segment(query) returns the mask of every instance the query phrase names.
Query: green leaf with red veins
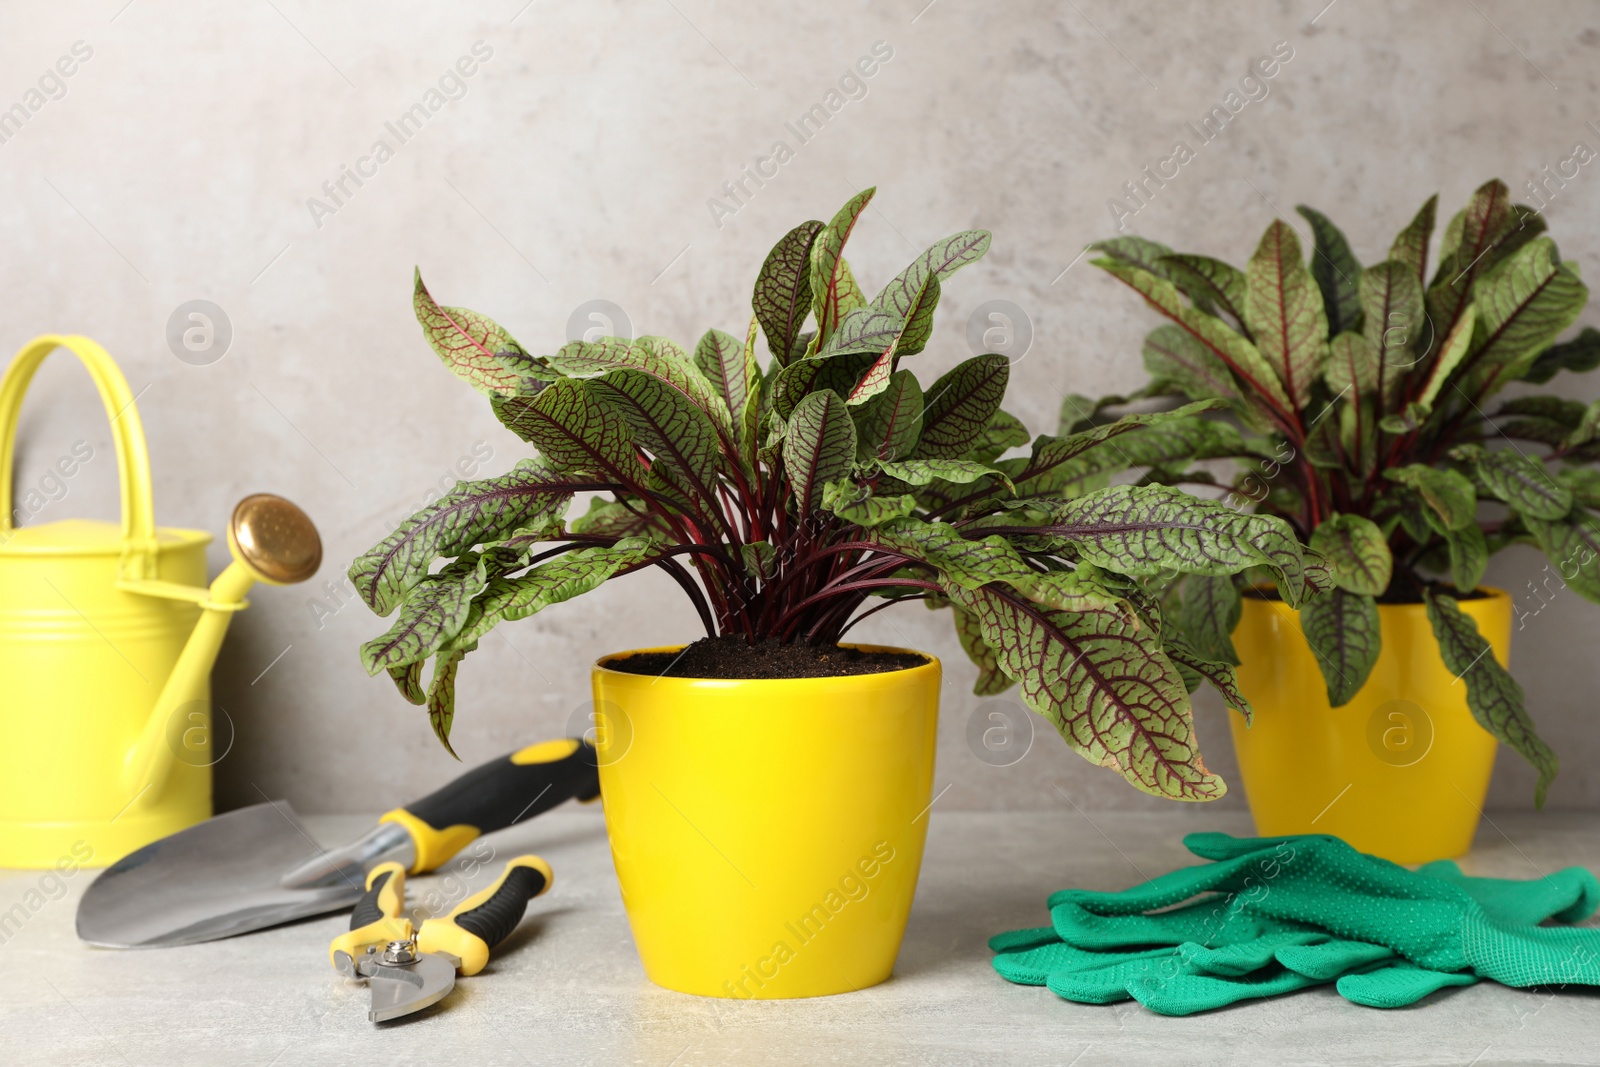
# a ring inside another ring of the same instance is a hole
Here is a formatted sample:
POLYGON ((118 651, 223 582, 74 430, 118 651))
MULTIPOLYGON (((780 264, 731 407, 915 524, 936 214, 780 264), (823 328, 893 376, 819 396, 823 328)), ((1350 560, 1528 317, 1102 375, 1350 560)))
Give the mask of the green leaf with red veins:
POLYGON ((1303 264, 1299 242, 1294 230, 1278 218, 1268 228, 1247 268, 1246 320, 1257 347, 1298 410, 1310 401, 1313 384, 1321 374, 1327 358, 1328 321, 1321 293, 1303 264))
POLYGON ((1600 519, 1590 512, 1579 508, 1566 520, 1553 522, 1523 516, 1523 521, 1548 559, 1567 586, 1588 600, 1600 603, 1600 519))
POLYGON ((633 345, 660 359, 667 360, 686 366, 693 366, 692 355, 676 342, 666 337, 655 335, 645 335, 634 340, 633 345))
POLYGON ((1217 355, 1179 326, 1168 323, 1153 330, 1145 338, 1142 354, 1145 369, 1154 378, 1170 382, 1192 400, 1223 398, 1243 412, 1250 411, 1230 370, 1217 355))
POLYGON ((466 620, 472 599, 484 590, 487 579, 477 554, 460 558, 438 573, 423 580, 407 594, 396 619, 389 631, 363 644, 360 650, 361 660, 369 675, 423 661, 453 638, 466 620))
POLYGON ((1162 633, 1163 650, 1180 670, 1187 669, 1209 684, 1224 697, 1229 706, 1239 711, 1244 716, 1247 726, 1253 722, 1253 708, 1240 689, 1233 665, 1211 659, 1201 653, 1181 637, 1169 630, 1162 633))
POLYGON ((1467 355, 1474 335, 1477 318, 1476 305, 1468 304, 1462 311, 1454 327, 1434 360, 1427 383, 1415 402, 1417 409, 1425 415, 1431 412, 1434 404, 1446 384, 1467 355))
POLYGON ((870 527, 909 516, 916 508, 916 498, 908 494, 879 496, 867 487, 848 480, 827 483, 822 492, 821 506, 848 522, 864 527, 870 527))
POLYGON ((1010 363, 1004 355, 988 354, 974 357, 961 363, 941 377, 927 390, 921 435, 913 454, 913 458, 959 458, 972 448, 1000 406, 1008 383, 1010 363))
POLYGON ((455 710, 455 684, 460 663, 467 653, 477 647, 473 645, 450 653, 442 653, 435 657, 433 673, 427 697, 427 706, 430 725, 441 743, 452 756, 460 760, 449 741, 455 710))
POLYGON ((1341 398, 1351 405, 1357 405, 1364 399, 1375 399, 1378 394, 1380 369, 1381 365, 1377 349, 1363 335, 1353 332, 1345 332, 1334 337, 1330 344, 1330 355, 1324 371, 1324 378, 1336 401, 1341 398))
POLYGON ((1315 243, 1311 258, 1310 271, 1318 286, 1329 325, 1328 336, 1359 328, 1364 314, 1356 291, 1362 269, 1350 248, 1346 237, 1331 220, 1321 213, 1303 204, 1295 209, 1311 224, 1315 243))
POLYGON ((1174 322, 1226 363, 1237 377, 1251 400, 1284 420, 1292 417, 1292 405, 1276 373, 1256 345, 1216 317, 1184 304, 1177 288, 1170 282, 1155 275, 1114 259, 1100 259, 1092 262, 1140 293, 1148 305, 1174 322))
POLYGON ((739 455, 739 437, 734 433, 732 418, 724 401, 705 376, 681 348, 662 338, 646 337, 632 343, 622 339, 604 339, 598 342, 575 341, 563 346, 551 360, 552 365, 567 374, 593 376, 624 368, 639 371, 659 379, 681 394, 710 418, 729 455, 739 455))
POLYGON ((672 533, 662 520, 644 510, 642 505, 636 502, 630 507, 617 500, 594 497, 587 512, 568 523, 571 533, 613 538, 642 537, 660 538, 668 536, 672 533))
MULTIPOLYGON (((548 357, 536 357, 521 351, 501 350, 495 356, 497 363, 503 368, 516 375, 519 380, 516 395, 532 397, 543 390, 550 383, 564 376, 549 365, 548 357)), ((497 391, 490 397, 491 401, 506 394, 497 391)))
POLYGON ((1512 415, 1528 415, 1558 423, 1570 430, 1578 425, 1585 413, 1585 406, 1582 402, 1550 395, 1524 395, 1505 400, 1490 417, 1497 418, 1512 415))
POLYGON ((1015 547, 1002 536, 969 537, 949 523, 908 520, 882 523, 862 537, 936 567, 946 583, 973 591, 998 581, 1009 584, 1022 596, 1045 607, 1062 610, 1117 607, 1125 611, 1124 599, 1074 571, 1041 572, 1025 562, 1015 547))
POLYGON ((771 579, 777 575, 777 562, 776 551, 769 541, 758 541, 740 545, 740 558, 748 573, 755 578, 771 579))
POLYGON ((1386 470, 1383 475, 1389 480, 1404 485, 1413 490, 1422 498, 1441 530, 1455 530, 1475 521, 1477 501, 1475 488, 1470 480, 1456 470, 1434 468, 1424 464, 1410 464, 1402 467, 1386 470))
POLYGON ((488 317, 467 309, 441 306, 434 301, 423 282, 419 270, 415 272, 414 293, 414 311, 429 343, 452 373, 486 395, 514 395, 522 389, 523 376, 501 362, 498 357, 504 352, 518 357, 528 355, 510 334, 488 317))
POLYGON ((435 559, 462 555, 477 544, 507 539, 522 530, 546 527, 563 516, 575 491, 605 487, 587 480, 559 473, 546 459, 525 460, 513 471, 493 478, 459 483, 447 494, 407 519, 391 534, 354 561, 347 574, 363 600, 377 615, 389 615, 409 590, 427 577, 435 559))
POLYGON ((546 608, 589 592, 625 569, 647 561, 657 549, 656 543, 642 538, 627 538, 614 545, 577 549, 541 563, 514 577, 494 577, 472 603, 459 632, 443 651, 461 650, 477 642, 499 623, 526 618, 546 608))
POLYGON ((735 424, 738 424, 759 379, 759 370, 753 352, 739 339, 721 330, 711 329, 704 334, 696 345, 693 358, 696 367, 711 384, 715 392, 721 396, 735 424))
POLYGON ((1030 444, 1031 436, 1026 427, 1019 419, 1003 410, 998 410, 975 442, 964 458, 983 463, 993 463, 999 456, 1013 448, 1030 444))
POLYGON ((422 671, 424 664, 422 660, 399 667, 389 668, 387 672, 401 694, 408 702, 419 706, 426 703, 427 695, 422 686, 422 671))
POLYGON ((929 278, 907 318, 906 325, 894 351, 896 356, 917 354, 924 350, 932 334, 934 313, 942 293, 942 281, 938 275, 929 278))
POLYGON ((1098 241, 1088 247, 1092 250, 1102 252, 1108 257, 1125 263, 1164 278, 1169 277, 1165 259, 1172 255, 1172 250, 1165 245, 1132 235, 1098 241))
POLYGON ((1389 586, 1393 569, 1393 557, 1381 529, 1369 519, 1359 515, 1336 513, 1316 528, 1308 545, 1325 558, 1331 570, 1332 580, 1338 587, 1354 593, 1372 596, 1382 595, 1389 586))
POLYGON ((863 538, 937 567, 948 583, 969 589, 976 589, 993 582, 1005 582, 1025 586, 1044 575, 1027 564, 1015 548, 1003 536, 995 535, 982 538, 969 538, 959 529, 949 523, 907 519, 883 524, 867 534, 863 538))
MULTIPOLYGON (((931 332, 932 314, 939 298, 940 284, 937 278, 930 276, 911 318, 904 320, 881 352, 877 354, 872 363, 847 395, 848 403, 855 405, 867 403, 887 387, 899 356, 921 350, 931 332), (915 346, 909 352, 906 347, 909 340, 915 346), (913 340, 915 332, 920 338, 920 343, 913 340)), ((892 322, 896 312, 880 312, 879 319, 887 314, 892 322)), ((843 334, 835 334, 835 341, 843 334)))
POLYGON ((942 283, 963 266, 983 257, 990 245, 990 235, 985 231, 968 231, 946 238, 929 248, 885 287, 865 308, 849 313, 819 351, 823 356, 860 352, 872 352, 876 359, 853 389, 844 395, 853 405, 865 402, 885 388, 897 357, 921 352, 931 335, 934 311, 940 296, 942 283))
POLYGON ((1588 289, 1569 265, 1561 263, 1553 241, 1542 236, 1499 263, 1479 279, 1473 294, 1479 317, 1473 345, 1462 366, 1469 368, 1460 387, 1472 398, 1484 397, 1523 375, 1563 330, 1573 323, 1587 301, 1588 289))
POLYGON ((1050 495, 1086 477, 1144 466, 1158 466, 1177 460, 1194 460, 1239 455, 1246 451, 1245 441, 1230 424, 1198 418, 1199 413, 1227 406, 1224 400, 1217 398, 1194 402, 1168 412, 1126 415, 1116 421, 1060 437, 1042 435, 1035 440, 1030 458, 1014 480, 1022 495, 1050 495))
POLYGON ((1224 576, 1262 565, 1272 571, 1285 602, 1297 607, 1308 594, 1307 559, 1288 524, 1274 516, 1241 513, 1216 501, 1203 500, 1171 487, 1158 485, 1139 487, 1123 485, 1104 489, 1075 500, 1018 502, 1018 506, 1036 508, 1049 516, 1049 522, 1038 528, 1040 535, 1055 537, 1086 562, 1132 577, 1155 577, 1175 572, 1224 576))
POLYGON ((1509 191, 1502 181, 1495 179, 1486 183, 1475 191, 1467 207, 1453 218, 1447 227, 1443 242, 1439 267, 1425 297, 1428 317, 1437 336, 1441 336, 1453 328, 1457 317, 1473 293, 1473 284, 1478 274, 1487 268, 1492 248, 1506 237, 1507 227, 1516 225, 1512 215, 1509 191))
POLYGON ((1194 302, 1195 308, 1212 315, 1219 310, 1229 315, 1240 328, 1244 329, 1244 310, 1246 294, 1246 279, 1244 274, 1225 262, 1201 255, 1174 254, 1161 257, 1157 264, 1163 269, 1155 273, 1163 274, 1194 302))
POLYGON ((914 459, 903 461, 888 461, 878 464, 882 472, 913 486, 926 486, 937 480, 960 484, 969 484, 981 478, 994 477, 1007 487, 1012 488, 1009 478, 985 464, 967 460, 943 459, 914 459))
POLYGON ((1575 338, 1551 346, 1534 359, 1520 379, 1532 383, 1545 383, 1562 369, 1576 373, 1585 373, 1600 367, 1600 330, 1585 326, 1575 338))
POLYGON ((1475 591, 1483 577, 1488 563, 1489 549, 1485 535, 1476 522, 1455 530, 1445 532, 1451 579, 1456 590, 1464 594, 1475 591))
POLYGON ((1486 451, 1480 446, 1463 446, 1451 451, 1452 458, 1473 464, 1480 479, 1493 495, 1525 516, 1550 521, 1564 519, 1571 510, 1574 500, 1571 490, 1553 477, 1542 460, 1513 449, 1486 451))
POLYGON ((1586 508, 1600 507, 1600 472, 1591 468, 1565 467, 1557 476, 1561 484, 1571 492, 1575 503, 1586 508))
POLYGON ((1461 611, 1455 599, 1428 591, 1423 594, 1425 607, 1446 667, 1465 683, 1468 706, 1479 725, 1523 756, 1539 773, 1535 797, 1536 808, 1542 808, 1550 785, 1560 769, 1557 755, 1541 740, 1525 710, 1522 688, 1493 654, 1473 619, 1461 611))
POLYGON ((995 696, 1007 691, 1016 682, 1000 669, 997 656, 993 649, 983 640, 981 626, 973 614, 952 606, 955 629, 963 650, 979 671, 972 692, 980 696, 995 696))
POLYGON ((787 233, 771 250, 758 275, 753 292, 752 304, 767 339, 769 350, 779 364, 787 364, 795 342, 811 309, 811 252, 813 244, 825 224, 812 220, 803 223, 787 233))
POLYGON ((1348 703, 1364 685, 1376 662, 1381 648, 1381 632, 1375 598, 1338 588, 1309 602, 1300 610, 1300 624, 1323 675, 1330 705, 1336 708, 1348 703))
POLYGON ((991 586, 976 590, 949 589, 951 601, 977 618, 984 642, 994 650, 999 669, 1020 682, 1023 701, 1054 724, 1070 747, 1093 763, 1119 771, 1133 786, 1153 795, 1192 801, 1213 800, 1226 793, 1226 784, 1204 766, 1194 735, 1191 707, 1184 681, 1160 647, 1159 637, 1148 627, 1113 609, 1052 613, 991 586))
MULTIPOLYGON (((962 267, 980 259, 990 247, 991 235, 988 231, 974 230, 955 234, 934 244, 892 280, 874 297, 872 304, 896 313, 905 321, 914 321, 921 313, 931 317, 932 305, 937 303, 938 289, 929 290, 929 279, 943 283, 962 267)), ((919 337, 907 337, 901 347, 903 354, 913 354, 921 350, 927 339, 925 332, 919 337)))
POLYGON ((490 403, 502 424, 536 447, 563 473, 594 474, 629 486, 643 485, 647 473, 638 459, 630 429, 619 413, 599 396, 595 380, 561 379, 534 397, 494 397, 490 403))
POLYGON ((821 502, 823 488, 827 483, 846 478, 855 464, 856 440, 854 424, 846 402, 831 389, 808 394, 802 398, 790 417, 783 443, 783 462, 800 514, 805 513, 821 502))
POLYGON ((831 390, 843 396, 849 393, 874 358, 869 352, 834 356, 817 356, 801 359, 780 370, 771 377, 772 399, 771 412, 785 423, 802 397, 813 392, 831 390))
MULTIPOLYGON (((867 305, 867 300, 852 272, 847 260, 841 257, 836 264, 836 281, 835 285, 836 315, 841 317, 867 305)), ((813 345, 806 350, 813 355, 824 339, 816 337, 813 345)))
POLYGON ((715 488, 723 456, 719 450, 716 426, 700 407, 664 379, 640 370, 624 368, 609 372, 591 384, 597 398, 623 418, 633 439, 653 457, 652 471, 666 478, 670 484, 709 503, 716 503, 715 488))
POLYGON ((1416 277, 1419 292, 1425 283, 1428 248, 1435 222, 1438 196, 1434 194, 1422 207, 1410 223, 1394 240, 1388 258, 1403 263, 1416 277))
POLYGON ((842 258, 843 248, 867 204, 875 193, 875 188, 867 188, 850 199, 816 237, 811 247, 811 284, 812 306, 818 330, 814 344, 819 347, 827 342, 847 311, 852 288, 859 297, 859 291, 842 258))
POLYGON ((1190 575, 1183 579, 1181 600, 1172 620, 1199 655, 1208 660, 1237 666, 1240 661, 1230 636, 1240 620, 1242 612, 1242 597, 1231 576, 1190 575))
POLYGON ((896 311, 873 304, 868 304, 851 311, 843 317, 839 325, 814 358, 826 358, 844 354, 867 353, 876 358, 887 352, 892 352, 905 326, 905 318, 896 311))
POLYGON ((895 460, 907 454, 914 446, 920 434, 924 408, 923 392, 913 372, 902 370, 893 373, 886 388, 865 404, 852 406, 851 413, 856 422, 859 459, 895 460))
POLYGON ((1402 261, 1390 260, 1365 269, 1358 282, 1358 291, 1363 310, 1362 334, 1376 352, 1382 386, 1384 410, 1391 410, 1402 384, 1421 355, 1421 350, 1435 341, 1424 316, 1423 293, 1412 266, 1402 261))
POLYGON ((768 382, 755 359, 755 344, 758 331, 758 321, 752 316, 743 348, 745 365, 747 369, 749 394, 743 406, 742 413, 734 413, 735 428, 740 438, 741 454, 747 467, 753 471, 756 465, 756 454, 762 424, 767 414, 768 400, 763 394, 768 382))

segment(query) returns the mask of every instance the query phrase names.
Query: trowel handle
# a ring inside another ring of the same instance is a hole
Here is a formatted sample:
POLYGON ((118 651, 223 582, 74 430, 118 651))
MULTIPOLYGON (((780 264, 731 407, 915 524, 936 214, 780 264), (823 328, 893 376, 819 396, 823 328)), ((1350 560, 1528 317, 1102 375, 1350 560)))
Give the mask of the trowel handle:
POLYGON ((594 747, 579 738, 563 738, 535 744, 477 767, 420 800, 386 813, 380 821, 402 824, 415 842, 416 856, 410 873, 421 873, 438 868, 477 837, 521 822, 571 799, 592 800, 599 795, 598 762, 594 747))

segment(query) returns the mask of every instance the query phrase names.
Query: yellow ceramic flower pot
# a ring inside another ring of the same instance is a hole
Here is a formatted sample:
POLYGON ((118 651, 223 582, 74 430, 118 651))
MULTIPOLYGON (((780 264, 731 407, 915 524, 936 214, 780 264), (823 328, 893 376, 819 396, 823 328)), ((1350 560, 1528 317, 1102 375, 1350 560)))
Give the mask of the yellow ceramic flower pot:
POLYGON ((649 979, 666 988, 706 996, 760 999, 819 996, 862 989, 890 977, 913 899, 929 820, 941 669, 936 659, 905 670, 854 676, 753 681, 652 677, 607 669, 622 656, 601 660, 592 671, 600 781, 613 858, 638 951, 649 979))
MULTIPOLYGON (((1498 742, 1473 720, 1465 699, 1465 684, 1445 667, 1422 604, 1379 604, 1382 652, 1367 682, 1347 705, 1330 708, 1322 675, 1302 633, 1297 612, 1278 601, 1246 597, 1233 640, 1240 658, 1239 684, 1254 708, 1254 725, 1247 729, 1242 714, 1229 712, 1244 787, 1259 835, 1326 833, 1339 836, 1358 849, 1404 864, 1463 855, 1470 848, 1490 779, 1498 742)), ((1508 664, 1512 601, 1504 591, 1481 589, 1487 597, 1460 601, 1460 609, 1474 620, 1501 665, 1508 664)))

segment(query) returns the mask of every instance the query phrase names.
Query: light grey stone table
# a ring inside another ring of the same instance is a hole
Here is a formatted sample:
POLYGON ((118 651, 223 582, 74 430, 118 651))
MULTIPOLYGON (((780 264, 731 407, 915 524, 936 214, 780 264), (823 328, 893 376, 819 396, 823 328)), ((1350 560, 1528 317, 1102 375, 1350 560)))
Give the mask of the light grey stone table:
MULTIPOLYGON (((1168 815, 934 813, 921 885, 894 979, 848 996, 785 1002, 733 1003, 675 994, 649 984, 635 956, 598 813, 566 809, 485 840, 499 858, 532 849, 549 858, 558 877, 482 975, 462 980, 442 1005, 407 1022, 374 1027, 365 1020, 365 992, 335 975, 326 963, 326 944, 347 922, 342 914, 199 947, 141 951, 98 950, 79 943, 72 932, 75 904, 93 872, 80 872, 60 887, 35 872, 0 872, 0 913, 21 902, 28 918, 0 944, 0 1064, 269 1067, 424 1064, 502 1065, 605 1064, 687 1067, 699 1064, 1215 1064, 1472 1064, 1600 1062, 1600 992, 1513 990, 1489 984, 1437 994, 1418 1007, 1386 1012, 1350 1005, 1327 987, 1184 1019, 1157 1016, 1134 1004, 1094 1007, 1065 1003, 1044 989, 1010 986, 991 971, 984 942, 992 932, 1045 922, 1044 898, 1065 885, 1119 889, 1188 861, 1181 834, 1202 827, 1249 833, 1248 823, 1185 808, 1168 815)), ((1473 873, 1529 878, 1572 863, 1600 869, 1600 818, 1590 815, 1495 816, 1464 865, 1473 873)), ((324 842, 339 842, 370 824, 362 818, 326 817, 307 821, 324 842)), ((411 881, 412 895, 445 890, 448 873, 411 881)), ((491 872, 479 869, 469 881, 481 886, 491 872)))

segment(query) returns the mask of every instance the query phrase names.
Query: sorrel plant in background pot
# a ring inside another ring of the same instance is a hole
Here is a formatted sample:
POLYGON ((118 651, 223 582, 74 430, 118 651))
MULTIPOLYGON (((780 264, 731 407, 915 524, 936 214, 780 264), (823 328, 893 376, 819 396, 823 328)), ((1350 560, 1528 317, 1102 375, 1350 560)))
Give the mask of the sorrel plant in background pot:
POLYGON ((448 747, 458 665, 488 631, 646 567, 666 571, 693 603, 707 636, 687 646, 608 655, 593 670, 602 792, 614 860, 646 973, 668 988, 720 997, 791 997, 847 992, 890 975, 916 885, 932 797, 940 664, 925 653, 838 644, 857 620, 906 599, 953 609, 962 644, 979 666, 980 693, 1021 682, 1024 700, 1056 724, 1069 746, 1148 792, 1194 801, 1221 796, 1225 785, 1203 766, 1194 740, 1185 671, 1234 691, 1231 667, 1203 658, 1165 629, 1144 580, 1171 573, 1226 574, 1265 565, 1294 604, 1315 585, 1288 525, 1159 486, 1066 497, 1079 464, 1207 405, 1034 440, 1026 455, 1000 458, 1030 441, 1019 421, 1000 409, 1011 366, 1000 354, 966 359, 925 389, 898 363, 926 348, 942 284, 988 249, 989 234, 969 230, 937 243, 867 301, 841 253, 872 192, 853 197, 829 223, 805 222, 781 238, 754 283, 754 317, 742 338, 711 329, 690 352, 661 337, 575 342, 536 358, 483 315, 437 305, 417 279, 415 307, 428 339, 450 369, 488 395, 497 417, 536 450, 507 475, 459 484, 354 563, 350 574, 366 603, 396 624, 361 650, 370 672, 387 671, 448 747), (578 492, 603 493, 570 522, 565 513, 578 492), (772 358, 763 370, 756 358, 758 333, 772 358))
POLYGON ((1299 609, 1241 580, 1190 577, 1171 593, 1174 618, 1195 648, 1239 666, 1237 679, 1254 706, 1254 725, 1235 713, 1233 731, 1247 794, 1260 834, 1326 832, 1390 859, 1414 863, 1463 853, 1471 846, 1499 740, 1519 752, 1539 773, 1534 802, 1542 807, 1558 758, 1536 733, 1518 684, 1507 671, 1512 615, 1508 594, 1479 585, 1490 554, 1518 542, 1536 545, 1575 593, 1600 602, 1600 471, 1600 405, 1526 393, 1494 405, 1492 398, 1513 382, 1544 383, 1559 371, 1590 371, 1600 362, 1600 332, 1586 328, 1572 341, 1554 343, 1584 307, 1588 293, 1574 266, 1563 264, 1539 214, 1510 200, 1503 182, 1482 185, 1446 226, 1432 282, 1426 271, 1437 198, 1430 198, 1377 265, 1360 267, 1343 234, 1319 212, 1300 207, 1315 237, 1308 271, 1293 227, 1274 220, 1244 271, 1130 236, 1101 243, 1097 264, 1133 288, 1170 322, 1148 334, 1142 356, 1154 380, 1142 393, 1221 400, 1224 406, 1167 435, 1126 464, 1149 467, 1146 482, 1214 482, 1193 460, 1234 457, 1241 472, 1228 499, 1286 519, 1327 560, 1336 589, 1299 609))

